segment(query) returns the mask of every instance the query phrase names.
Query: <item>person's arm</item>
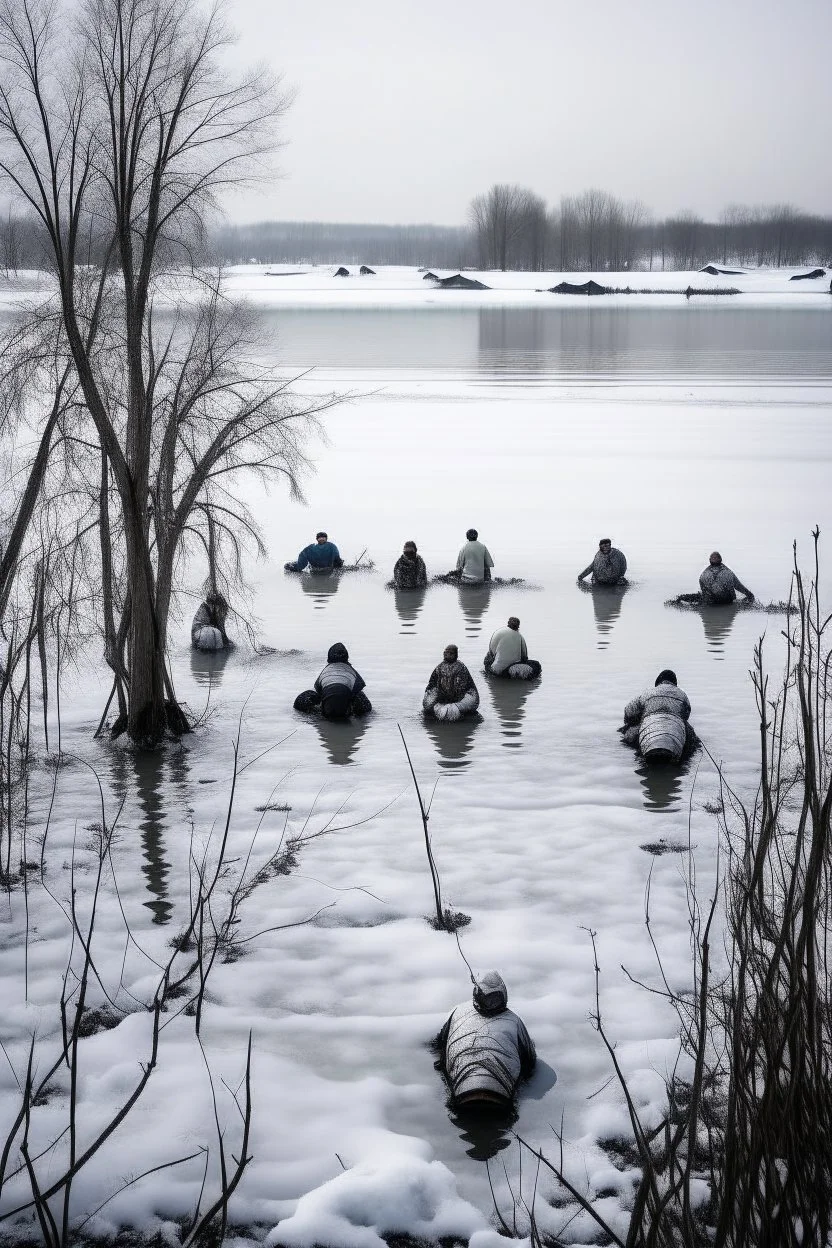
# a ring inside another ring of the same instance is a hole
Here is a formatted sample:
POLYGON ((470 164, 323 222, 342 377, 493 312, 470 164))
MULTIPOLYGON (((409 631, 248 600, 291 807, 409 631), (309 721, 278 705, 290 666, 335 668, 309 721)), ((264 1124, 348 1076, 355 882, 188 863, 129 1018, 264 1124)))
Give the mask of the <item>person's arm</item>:
POLYGON ((521 634, 520 638, 521 646, 521 662, 527 662, 528 658, 527 645, 524 639, 521 634))
POLYGON ((689 718, 691 713, 691 705, 686 695, 685 694, 682 706, 682 717, 686 722, 689 718))
POLYGON ((366 687, 365 682, 361 675, 353 667, 354 678, 353 691, 353 695, 355 695, 366 687))
POLYGON ((299 553, 297 561, 297 570, 300 571, 304 569, 310 561, 307 552, 307 547, 299 553))
POLYGON ((623 552, 619 552, 620 556, 620 567, 619 576, 622 577, 626 574, 627 568, 627 562, 626 557, 623 552))
POLYGON ((403 556, 401 556, 395 561, 393 572, 393 580, 394 586, 399 587, 399 577, 401 565, 403 560, 403 556))
POLYGON ((324 672, 320 672, 313 685, 314 690, 317 692, 320 697, 323 693, 323 686, 321 681, 321 677, 324 672))
POLYGON ((426 692, 439 688, 438 687, 439 680, 438 675, 438 667, 435 667, 432 671, 426 688, 426 692))
POLYGON ((340 554, 338 548, 334 543, 330 543, 332 550, 332 566, 336 568, 343 567, 344 561, 340 554))
POLYGON ((494 562, 492 557, 487 547, 486 546, 484 553, 484 564, 485 568, 494 568, 494 562))
POLYGON ((462 571, 465 561, 465 547, 460 549, 457 559, 456 566, 456 571, 462 571))
POLYGON ((578 574, 578 581, 581 581, 593 571, 593 563, 590 563, 583 571, 578 574))
POLYGON ((420 557, 417 558, 417 575, 416 579, 417 587, 425 587, 427 584, 427 575, 425 561, 420 557))
POLYGON ((641 719, 644 707, 644 700, 643 695, 639 695, 627 704, 624 711, 624 720, 626 725, 630 726, 638 724, 641 719))
POLYGON ((521 1067, 521 1078, 526 1079, 533 1073, 536 1063, 536 1050, 533 1042, 522 1020, 518 1020, 518 1045, 521 1067))
POLYGON ((742 584, 734 572, 733 574, 734 588, 738 591, 744 594, 749 601, 754 601, 754 594, 742 584))

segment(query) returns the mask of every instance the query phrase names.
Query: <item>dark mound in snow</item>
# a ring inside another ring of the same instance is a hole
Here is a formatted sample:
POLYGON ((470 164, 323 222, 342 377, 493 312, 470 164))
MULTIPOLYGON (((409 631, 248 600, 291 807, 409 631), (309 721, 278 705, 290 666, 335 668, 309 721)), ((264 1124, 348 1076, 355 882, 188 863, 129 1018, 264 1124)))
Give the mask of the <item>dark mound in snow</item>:
POLYGON ((376 275, 374 270, 368 266, 362 264, 359 271, 360 275, 376 275))
POLYGON ((742 275, 744 271, 740 270, 734 270, 718 267, 712 264, 708 264, 698 271, 714 276, 725 275, 742 275))
POLYGON ((548 293, 554 293, 591 296, 612 293, 609 289, 590 279, 586 283, 579 284, 563 281, 556 286, 548 289, 548 293))
POLYGON ((426 280, 439 281, 438 276, 431 271, 428 271, 423 274, 422 280, 426 280))
POLYGON ((807 273, 792 275, 789 280, 793 281, 800 280, 816 279, 826 276, 826 271, 822 268, 817 268, 807 273))
POLYGON ((443 279, 437 279, 439 287, 451 289, 482 290, 486 290, 490 289, 487 285, 477 280, 466 277, 459 273, 443 279))
POLYGON ((333 275, 336 277, 346 277, 350 276, 349 270, 345 266, 340 266, 333 275))

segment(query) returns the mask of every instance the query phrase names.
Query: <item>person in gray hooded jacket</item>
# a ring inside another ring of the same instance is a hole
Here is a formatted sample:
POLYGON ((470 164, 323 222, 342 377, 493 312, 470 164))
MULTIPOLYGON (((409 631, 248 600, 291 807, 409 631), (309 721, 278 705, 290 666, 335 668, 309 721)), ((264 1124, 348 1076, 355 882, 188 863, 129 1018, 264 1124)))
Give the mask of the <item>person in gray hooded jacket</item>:
POLYGON ((678 687, 677 677, 671 669, 664 669, 656 679, 654 687, 637 696, 626 705, 624 713, 625 726, 621 730, 624 743, 635 746, 645 759, 654 761, 667 760, 677 762, 697 745, 698 738, 688 722, 691 711, 690 702, 685 692, 678 687))
POLYGON ((507 1007, 507 989, 500 975, 494 970, 475 977, 472 1003, 458 1004, 434 1041, 440 1056, 439 1064, 449 1085, 452 1100, 455 1106, 490 1105, 503 1108, 510 1105, 519 1082, 532 1074, 536 1063, 535 1047, 522 1020, 507 1007))
POLYGON ((735 573, 722 562, 721 554, 715 550, 709 557, 709 564, 700 575, 699 582, 703 605, 728 605, 735 601, 737 592, 742 593, 749 602, 754 602, 754 594, 741 583, 735 573))

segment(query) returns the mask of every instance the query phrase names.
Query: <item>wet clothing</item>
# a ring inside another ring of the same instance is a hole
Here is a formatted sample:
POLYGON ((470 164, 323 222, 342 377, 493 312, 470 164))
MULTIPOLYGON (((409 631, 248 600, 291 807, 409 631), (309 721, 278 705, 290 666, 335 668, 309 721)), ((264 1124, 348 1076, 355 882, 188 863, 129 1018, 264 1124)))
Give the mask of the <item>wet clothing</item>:
POLYGON ((335 643, 328 651, 328 662, 315 681, 314 691, 320 699, 322 714, 329 719, 346 719, 352 714, 361 715, 371 710, 371 705, 363 691, 365 684, 364 680, 348 660, 348 653, 343 643, 335 643))
POLYGON ((687 722, 691 712, 690 702, 683 690, 668 681, 646 691, 628 703, 624 710, 625 728, 622 739, 628 744, 636 746, 646 758, 658 750, 660 755, 668 756, 678 759, 697 742, 696 735, 687 722))
POLYGON ((443 661, 432 671, 423 699, 423 710, 437 719, 454 721, 477 710, 479 703, 479 694, 475 683, 467 667, 458 659, 450 663, 443 661))
POLYGON ((484 661, 486 667, 492 674, 497 675, 502 673, 512 665, 528 661, 527 647, 525 640, 519 631, 508 627, 504 627, 493 634, 489 642, 488 651, 484 661))
POLYGON ((725 563, 715 566, 709 564, 700 575, 699 582, 703 603, 707 605, 724 605, 735 602, 737 590, 752 599, 754 595, 741 583, 732 570, 724 564, 725 563))
POLYGON ((469 1001, 457 1006, 444 1025, 437 1038, 441 1065, 449 1085, 452 1099, 456 1105, 487 1102, 503 1106, 511 1103, 518 1083, 532 1074, 536 1063, 535 1047, 522 1020, 506 1006, 507 994, 501 978, 492 972, 485 978, 500 982, 502 993, 489 994, 488 1001, 493 997, 501 998, 502 1003, 488 1010, 469 1001))
POLYGON ((480 583, 490 578, 490 569, 494 566, 492 557, 486 546, 477 540, 469 540, 461 548, 458 555, 456 567, 462 583, 480 583))
POLYGON ((607 555, 598 550, 593 560, 579 575, 578 579, 582 580, 592 572, 592 583, 604 585, 615 585, 621 582, 627 572, 627 562, 623 552, 613 546, 607 555))
POLYGON ((321 544, 316 542, 308 546, 301 551, 296 562, 296 570, 301 571, 308 565, 314 569, 320 569, 339 568, 343 566, 343 561, 340 556, 338 548, 334 543, 328 541, 321 544))
POLYGON ((340 715, 328 714, 323 711, 321 694, 313 689, 302 692, 297 696, 293 704, 295 710, 305 713, 310 713, 321 707, 324 718, 333 719, 346 719, 352 716, 360 717, 372 711, 372 705, 364 692, 360 691, 353 695, 346 715, 340 715))
POLYGON ((215 651, 221 649, 230 644, 229 640, 225 632, 224 621, 220 617, 215 608, 207 602, 203 602, 196 612, 192 622, 191 632, 192 646, 197 649, 208 651, 215 651))
POLYGON ((394 565, 393 578, 395 589, 410 589, 426 587, 427 581, 426 566, 421 556, 417 554, 413 559, 402 554, 394 565))

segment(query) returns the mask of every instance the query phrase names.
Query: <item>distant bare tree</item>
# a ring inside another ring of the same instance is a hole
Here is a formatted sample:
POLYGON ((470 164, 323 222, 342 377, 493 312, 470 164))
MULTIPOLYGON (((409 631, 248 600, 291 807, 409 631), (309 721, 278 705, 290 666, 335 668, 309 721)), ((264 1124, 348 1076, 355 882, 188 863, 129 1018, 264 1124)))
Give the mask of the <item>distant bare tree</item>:
POLYGON ((487 193, 476 196, 470 205, 469 217, 476 243, 480 266, 486 269, 498 269, 504 271, 509 268, 536 269, 544 267, 546 228, 546 202, 533 192, 515 184, 494 184, 487 193))

